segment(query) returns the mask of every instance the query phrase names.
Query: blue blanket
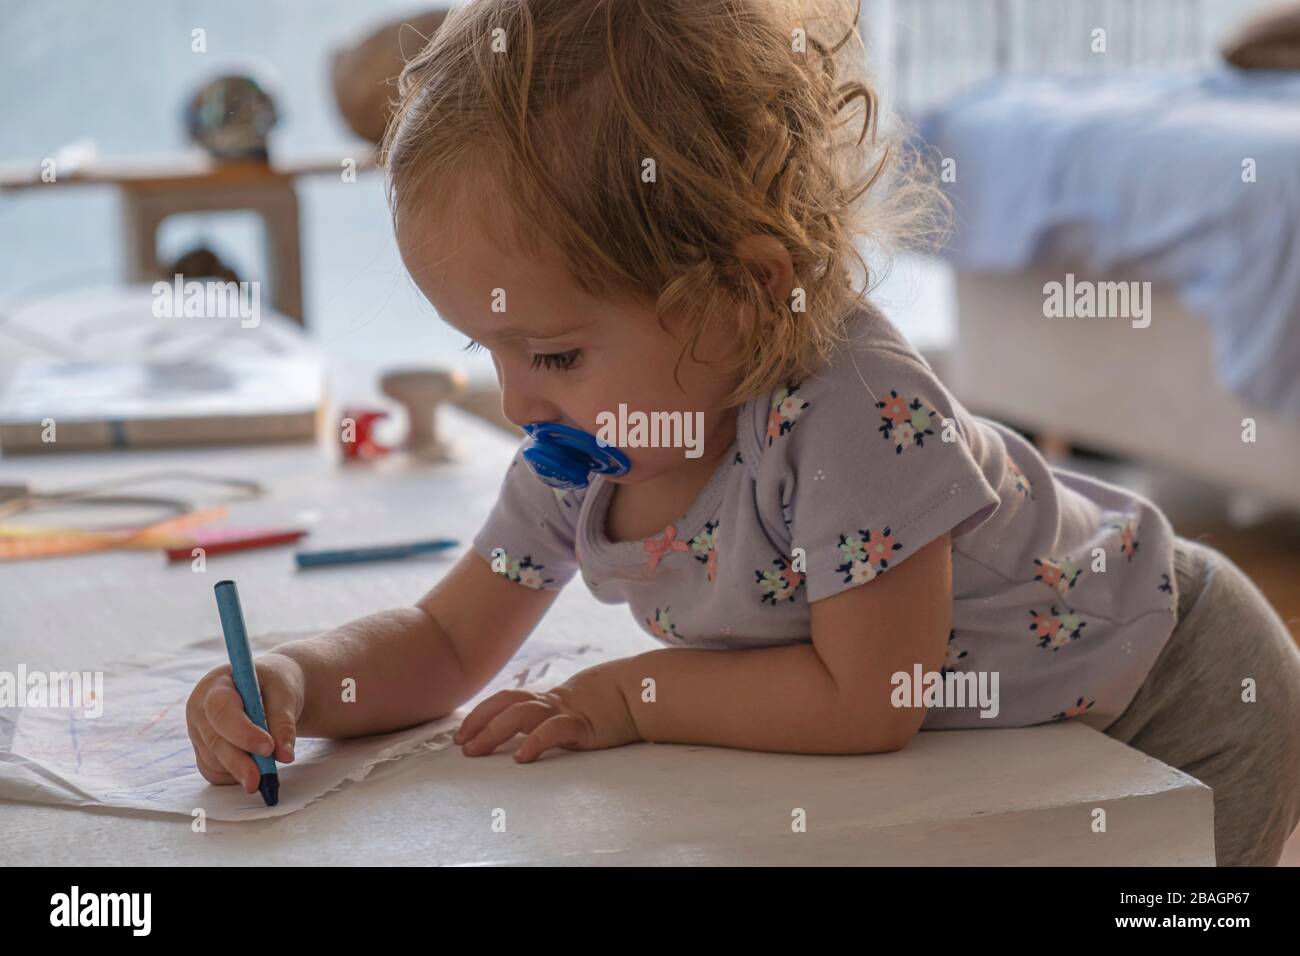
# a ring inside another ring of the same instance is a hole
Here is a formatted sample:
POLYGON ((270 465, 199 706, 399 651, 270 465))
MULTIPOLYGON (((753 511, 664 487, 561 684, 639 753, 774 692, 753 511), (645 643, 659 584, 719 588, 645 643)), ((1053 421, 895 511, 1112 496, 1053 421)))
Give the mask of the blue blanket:
POLYGON ((956 162, 956 182, 944 184, 956 208, 957 228, 947 254, 956 267, 974 270, 1016 270, 1039 262, 1079 261, 1098 274, 1136 268, 1145 277, 1172 283, 1185 307, 1205 317, 1211 325, 1217 365, 1225 385, 1247 401, 1300 418, 1300 92, 1300 73, 1236 72, 1227 67, 1158 73, 1000 78, 972 89, 918 121, 921 139, 956 162))

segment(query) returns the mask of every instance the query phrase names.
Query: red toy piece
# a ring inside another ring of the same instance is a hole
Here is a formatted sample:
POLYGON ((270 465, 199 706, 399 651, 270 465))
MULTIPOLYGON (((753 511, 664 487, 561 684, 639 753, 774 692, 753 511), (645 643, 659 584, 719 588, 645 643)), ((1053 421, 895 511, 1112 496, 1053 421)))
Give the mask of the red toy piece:
POLYGON ((391 449, 387 446, 379 444, 375 439, 373 434, 375 422, 388 418, 388 412, 384 411, 357 407, 343 409, 339 429, 339 439, 344 461, 361 461, 370 460, 388 454, 391 449))

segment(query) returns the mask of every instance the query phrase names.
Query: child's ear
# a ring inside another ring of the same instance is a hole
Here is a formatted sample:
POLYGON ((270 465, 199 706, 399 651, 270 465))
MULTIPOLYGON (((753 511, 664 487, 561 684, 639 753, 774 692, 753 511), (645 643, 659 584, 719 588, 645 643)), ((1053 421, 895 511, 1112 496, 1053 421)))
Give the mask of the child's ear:
POLYGON ((794 281, 792 260, 788 251, 779 240, 770 235, 752 234, 739 241, 735 247, 737 256, 762 280, 777 301, 788 301, 792 291, 794 281))

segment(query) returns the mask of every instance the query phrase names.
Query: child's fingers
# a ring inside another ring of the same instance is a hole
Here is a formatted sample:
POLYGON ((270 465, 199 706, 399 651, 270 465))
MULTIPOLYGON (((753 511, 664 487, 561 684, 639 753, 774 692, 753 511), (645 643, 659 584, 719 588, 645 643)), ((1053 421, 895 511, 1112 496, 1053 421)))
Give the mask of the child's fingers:
POLYGON ((517 762, 531 762, 548 749, 565 746, 578 746, 582 744, 585 728, 581 720, 569 714, 555 714, 541 723, 528 737, 515 752, 514 757, 517 762))
POLYGON ((202 776, 212 784, 221 785, 228 785, 241 782, 219 765, 209 762, 205 755, 207 749, 205 744, 204 748, 196 749, 196 766, 202 776))
POLYGON ((490 753, 503 743, 519 733, 530 733, 545 720, 554 714, 554 710, 548 703, 535 699, 513 704, 496 716, 474 737, 465 745, 463 752, 468 755, 478 755, 490 753))
POLYGON ((280 681, 269 681, 264 686, 263 697, 269 732, 275 743, 274 758, 283 763, 290 763, 294 758, 293 750, 296 737, 296 723, 290 691, 280 681))
POLYGON ((260 782, 261 772, 248 754, 225 739, 214 733, 209 739, 208 746, 215 760, 243 786, 246 792, 251 793, 256 791, 260 782))
POLYGON ((215 681, 204 700, 204 714, 212 728, 224 739, 246 752, 270 756, 274 749, 274 743, 270 734, 255 725, 244 712, 242 699, 229 675, 215 681))
POLYGON ((537 696, 530 692, 519 690, 506 690, 495 693, 477 705, 466 718, 453 738, 453 743, 460 744, 473 739, 500 713, 514 704, 530 700, 535 700, 537 696))

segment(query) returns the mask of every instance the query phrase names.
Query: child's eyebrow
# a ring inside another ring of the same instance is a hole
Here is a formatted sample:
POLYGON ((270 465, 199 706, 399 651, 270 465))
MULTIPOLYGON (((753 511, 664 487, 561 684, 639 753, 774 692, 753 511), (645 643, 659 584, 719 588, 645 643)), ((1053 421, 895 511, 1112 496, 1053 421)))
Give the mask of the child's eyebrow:
POLYGON ((589 327, 596 324, 597 319, 559 331, 543 335, 515 326, 503 326, 493 330, 490 337, 497 338, 527 338, 542 341, 562 337, 589 327))

